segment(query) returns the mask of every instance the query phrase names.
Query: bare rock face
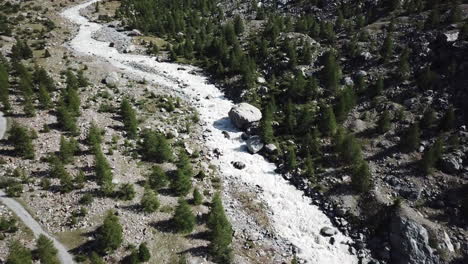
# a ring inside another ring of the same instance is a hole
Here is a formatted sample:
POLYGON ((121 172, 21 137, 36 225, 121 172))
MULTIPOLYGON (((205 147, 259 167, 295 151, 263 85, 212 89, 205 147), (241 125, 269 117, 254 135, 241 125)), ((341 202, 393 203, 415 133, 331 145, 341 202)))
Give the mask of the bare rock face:
POLYGON ((414 221, 404 217, 393 217, 391 225, 390 241, 392 246, 391 253, 391 263, 400 264, 420 263, 431 264, 436 264, 440 263, 439 259, 430 246, 429 241, 429 233, 427 229, 420 224, 414 221))
POLYGON ((248 128, 250 124, 260 121, 262 117, 262 114, 260 110, 254 106, 251 105, 247 103, 241 103, 236 105, 230 110, 229 115, 230 118, 233 123, 236 127, 240 129, 244 129, 248 128))

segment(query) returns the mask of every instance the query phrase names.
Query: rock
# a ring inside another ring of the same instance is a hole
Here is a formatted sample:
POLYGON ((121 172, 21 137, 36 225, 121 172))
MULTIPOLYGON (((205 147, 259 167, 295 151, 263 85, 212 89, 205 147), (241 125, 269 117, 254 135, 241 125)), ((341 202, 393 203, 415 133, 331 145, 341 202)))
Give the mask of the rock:
POLYGON ((120 80, 120 78, 117 72, 113 72, 109 74, 108 74, 104 80, 105 84, 106 84, 111 87, 115 87, 119 84, 120 80))
POLYGON ((439 258, 434 254, 434 250, 429 246, 429 234, 426 228, 416 222, 405 217, 397 216, 392 218, 390 229, 391 257, 391 263, 398 264, 423 263, 428 264, 439 264, 439 258))
POLYGON ((142 34, 138 29, 134 29, 128 33, 128 36, 142 36, 142 34))
POLYGON ((344 78, 344 81, 345 85, 349 86, 353 86, 354 84, 354 82, 351 77, 348 76, 344 78))
POLYGON ((260 151, 264 146, 260 137, 261 136, 253 136, 249 138, 246 143, 247 143, 247 147, 250 153, 253 154, 254 154, 260 151))
POLYGON ((447 155, 446 155, 441 159, 442 171, 443 171, 447 173, 452 174, 459 172, 462 168, 462 161, 458 158, 455 156, 451 154, 447 155))
POLYGON ((320 234, 323 236, 330 237, 336 234, 336 231, 333 229, 329 227, 324 227, 320 230, 320 234))
POLYGON ((444 230, 443 234, 443 238, 442 236, 441 241, 439 244, 439 248, 441 248, 449 251, 450 252, 455 252, 455 250, 454 246, 451 241, 449 236, 444 230))
POLYGON ((229 116, 234 125, 240 129, 244 129, 248 127, 251 123, 260 121, 262 117, 262 114, 260 110, 254 106, 251 105, 247 103, 241 103, 239 104, 234 106, 229 112, 229 116))
POLYGON ((226 131, 222 131, 222 135, 223 134, 225 138, 230 139, 230 136, 228 132, 226 131))
POLYGON ((349 128, 354 132, 358 133, 363 131, 367 129, 368 127, 368 123, 360 119, 357 119, 352 122, 351 123, 349 128))
POLYGON ((276 145, 270 143, 270 144, 265 145, 265 147, 264 147, 266 152, 270 154, 275 154, 277 152, 277 148, 276 145))
POLYGON ((237 161, 232 163, 235 168, 241 170, 245 168, 246 167, 245 163, 244 163, 240 161, 237 161))

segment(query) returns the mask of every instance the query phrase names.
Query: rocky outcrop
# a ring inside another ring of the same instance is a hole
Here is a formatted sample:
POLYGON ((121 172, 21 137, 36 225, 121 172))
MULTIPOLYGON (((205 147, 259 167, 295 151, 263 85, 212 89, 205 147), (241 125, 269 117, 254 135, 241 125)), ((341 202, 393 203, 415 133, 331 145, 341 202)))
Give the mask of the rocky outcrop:
POLYGON ((397 216, 392 219, 390 236, 391 250, 391 263, 398 264, 433 264, 440 263, 438 258, 434 253, 434 249, 431 248, 429 244, 429 233, 427 229, 418 223, 405 217, 397 216))
POLYGON ((230 110, 229 115, 230 118, 232 122, 236 127, 240 129, 244 129, 248 128, 250 124, 260 121, 262 117, 262 114, 260 110, 254 106, 251 105, 247 103, 241 103, 237 105, 236 105, 230 110))
POLYGON ((264 146, 264 145, 260 137, 261 136, 253 136, 249 138, 246 143, 247 143, 247 147, 250 153, 253 154, 254 154, 260 151, 264 146))
POLYGON ((454 174, 458 172, 462 169, 462 165, 463 161, 459 158, 454 155, 449 154, 442 157, 441 162, 442 170, 447 173, 452 174, 454 174))

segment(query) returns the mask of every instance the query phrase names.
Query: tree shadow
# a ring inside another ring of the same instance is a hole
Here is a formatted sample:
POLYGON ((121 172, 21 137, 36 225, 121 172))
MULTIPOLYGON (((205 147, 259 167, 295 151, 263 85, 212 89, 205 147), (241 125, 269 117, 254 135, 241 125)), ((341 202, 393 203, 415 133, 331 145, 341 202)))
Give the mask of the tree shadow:
POLYGON ((163 233, 176 233, 174 229, 173 223, 172 219, 169 219, 165 220, 161 220, 157 222, 152 223, 151 226, 163 233))
POLYGON ((203 231, 195 233, 194 233, 184 236, 187 238, 199 240, 204 240, 208 241, 209 239, 210 232, 208 231, 203 231))
POLYGON ((209 247, 207 246, 197 246, 199 247, 194 247, 178 253, 179 255, 183 255, 188 253, 193 256, 200 257, 204 257, 209 255, 209 247))

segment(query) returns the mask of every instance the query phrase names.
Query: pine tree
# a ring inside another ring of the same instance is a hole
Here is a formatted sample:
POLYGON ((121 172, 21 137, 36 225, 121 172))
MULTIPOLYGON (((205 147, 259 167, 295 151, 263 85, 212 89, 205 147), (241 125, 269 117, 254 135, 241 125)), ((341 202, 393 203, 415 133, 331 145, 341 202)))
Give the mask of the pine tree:
POLYGON ((186 200, 179 198, 177 207, 176 207, 174 215, 172 221, 177 232, 184 233, 191 233, 193 230, 195 226, 195 217, 192 212, 191 209, 186 200))
POLYGON ((148 176, 147 180, 148 184, 153 190, 157 191, 167 186, 168 182, 168 178, 164 170, 162 169, 158 166, 153 166, 151 172, 148 176))
POLYGON ((32 264, 32 255, 30 250, 23 246, 20 242, 15 240, 10 244, 9 249, 9 254, 6 261, 6 264, 32 264))
POLYGON ((41 84, 39 85, 38 98, 39 102, 42 109, 47 109, 50 107, 51 103, 51 99, 48 91, 45 85, 41 84))
POLYGON ((106 264, 106 263, 97 253, 93 251, 90 256, 89 258, 90 264, 106 264))
POLYGON ((331 106, 325 106, 320 108, 324 110, 322 110, 322 113, 319 126, 323 135, 331 136, 336 132, 337 126, 335 115, 331 106))
POLYGON ((459 23, 462 19, 462 12, 458 3, 458 1, 455 1, 452 5, 448 19, 448 22, 452 24, 459 23))
POLYGON ((164 136, 156 132, 149 130, 145 130, 143 133, 143 141, 141 151, 144 159, 150 161, 162 163, 171 160, 173 155, 169 144, 164 136))
POLYGON ((69 163, 73 161, 73 157, 76 153, 78 150, 78 143, 75 139, 71 138, 68 140, 63 136, 61 136, 60 143, 60 148, 59 152, 61 158, 64 163, 69 163))
POLYGON ((13 146, 16 154, 24 158, 29 159, 33 159, 35 156, 32 136, 30 131, 26 128, 19 125, 15 120, 10 129, 10 133, 9 140, 13 146))
POLYGON ((58 251, 57 250, 54 246, 52 240, 45 236, 46 235, 41 234, 37 240, 36 245, 36 249, 35 253, 38 259, 40 260, 41 264, 60 264, 60 262, 57 256, 58 251))
POLYGON ((236 15, 234 19, 234 29, 237 36, 241 35, 244 31, 244 23, 242 18, 238 15, 236 15))
POLYGON ((102 135, 103 131, 93 122, 90 127, 88 133, 86 140, 87 143, 91 148, 94 153, 95 148, 101 144, 102 142, 102 135))
POLYGON ((449 131, 453 129, 455 125, 455 115, 453 107, 450 107, 446 112, 444 116, 441 118, 439 126, 442 131, 449 131))
POLYGON ((419 124, 415 123, 410 126, 401 140, 401 147, 403 151, 408 152, 414 151, 419 145, 420 143, 420 133, 419 124))
POLYGON ((381 55, 385 63, 389 61, 390 58, 393 54, 393 36, 391 32, 388 32, 383 44, 381 51, 381 55))
POLYGON ((340 145, 341 156, 346 163, 349 164, 356 164, 360 162, 363 159, 362 154, 361 147, 357 140, 356 139, 353 134, 349 134, 345 136, 344 137, 341 146, 340 145))
POLYGON ((11 107, 9 99, 9 76, 7 68, 0 61, 0 102, 2 103, 4 111, 5 110, 9 110, 11 107))
POLYGON ((263 115, 260 126, 261 128, 261 134, 263 141, 267 144, 269 144, 273 142, 274 137, 274 133, 272 125, 273 117, 272 108, 270 104, 265 108, 263 115))
POLYGON ((102 226, 97 230, 96 238, 95 243, 96 241, 96 247, 101 253, 105 254, 113 251, 120 247, 123 241, 123 229, 119 222, 119 218, 118 218, 113 211, 108 211, 102 226))
POLYGON ((73 134, 77 132, 76 118, 74 116, 67 108, 67 107, 63 105, 59 105, 57 109, 57 120, 59 127, 65 131, 67 131, 73 133, 73 134))
POLYGON ((150 260, 151 256, 151 254, 146 244, 147 243, 141 243, 138 249, 138 260, 141 262, 148 262, 150 260))
POLYGON ((323 71, 322 69, 323 74, 323 78, 325 85, 326 91, 327 89, 330 94, 335 94, 338 88, 339 81, 340 77, 340 70, 334 53, 332 52, 327 52, 325 56, 325 61, 323 71))
POLYGON ((136 192, 135 194, 135 190, 133 184, 129 183, 125 183, 121 185, 119 190, 118 193, 118 198, 125 201, 130 201, 134 199, 136 192))
POLYGON ((425 25, 426 29, 430 29, 439 26, 440 22, 440 11, 438 6, 437 6, 433 8, 426 21, 425 25))
POLYGON ((287 157, 287 161, 286 164, 289 171, 294 171, 297 167, 297 163, 296 152, 294 146, 293 147, 292 145, 288 147, 287 157))
POLYGON ((305 167, 304 174, 303 176, 311 181, 311 182, 315 182, 315 174, 314 165, 311 157, 310 154, 307 154, 305 162, 305 167))
POLYGON ((366 192, 370 190, 371 186, 371 180, 372 176, 367 162, 366 161, 362 161, 355 165, 354 167, 352 177, 352 185, 355 191, 360 192, 366 192))
POLYGON ((158 199, 157 194, 154 190, 147 188, 146 187, 140 203, 142 208, 143 208, 143 211, 147 213, 151 213, 156 212, 160 205, 160 203, 158 199))
POLYGON ((424 112, 423 116, 420 123, 422 128, 430 128, 435 122, 436 118, 434 110, 429 106, 424 112))
POLYGON ((89 85, 89 81, 88 80, 84 75, 84 71, 83 70, 79 70, 77 75, 78 87, 87 87, 89 85))
POLYGON ((377 131, 382 134, 390 130, 391 124, 390 116, 388 112, 389 111, 384 111, 384 112, 380 117, 377 124, 377 131))
POLYGON ((190 190, 192 186, 191 178, 187 172, 182 169, 178 169, 175 174, 173 178, 172 180, 171 178, 171 188, 176 194, 180 196, 184 196, 189 193, 190 190))
POLYGON ((95 172, 98 184, 107 188, 104 190, 108 191, 107 195, 108 194, 113 190, 109 189, 112 185, 112 181, 113 177, 111 168, 100 147, 96 149, 95 158, 95 172))
POLYGON ((201 205, 203 202, 203 197, 199 190, 197 189, 199 188, 195 188, 193 192, 193 201, 194 205, 201 205))
POLYGON ((125 132, 126 130, 127 134, 130 138, 134 138, 137 136, 137 132, 138 122, 136 118, 136 112, 132 107, 130 103, 127 99, 125 99, 121 101, 120 112, 123 121, 125 132))
POLYGON ((215 260, 219 263, 225 263, 227 264, 232 262, 232 250, 230 246, 232 239, 232 227, 230 223, 225 214, 220 194, 217 192, 213 198, 210 212, 208 218, 207 225, 211 231, 209 236, 210 242, 209 249, 215 260))

